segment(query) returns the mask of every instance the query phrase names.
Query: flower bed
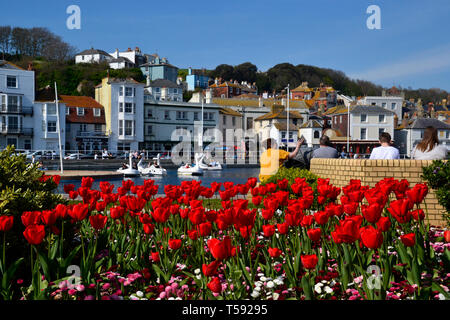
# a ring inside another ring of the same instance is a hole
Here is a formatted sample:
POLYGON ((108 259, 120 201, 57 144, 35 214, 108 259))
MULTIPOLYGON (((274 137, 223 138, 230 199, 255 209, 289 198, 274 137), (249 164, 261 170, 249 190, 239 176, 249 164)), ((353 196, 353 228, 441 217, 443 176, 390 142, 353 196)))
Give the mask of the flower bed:
POLYGON ((448 299, 449 269, 449 232, 425 224, 426 212, 417 208, 429 190, 424 183, 410 188, 406 180, 383 179, 373 188, 361 185, 360 181, 352 180, 349 185, 339 189, 331 185, 328 180, 318 179, 315 190, 303 179, 298 177, 291 185, 287 179, 257 187, 257 180, 251 177, 245 185, 235 185, 231 182, 206 187, 195 181, 184 182, 179 186, 164 186, 165 197, 154 198, 159 190, 152 180, 147 180, 141 187, 126 179, 116 193, 108 182, 100 182, 100 190, 91 190, 93 179, 83 178, 81 187, 75 191, 73 185, 65 185, 64 190, 73 200, 81 197, 82 201, 68 205, 60 204, 53 210, 23 212, 21 216, 0 216, 0 230, 4 235, 1 271, 3 278, 1 292, 3 299, 137 300, 148 299, 330 299, 336 300, 383 299, 448 299), (19 225, 28 244, 23 247, 21 258, 10 262, 7 237, 19 225), (253 196, 250 202, 245 198, 250 192, 253 196), (391 193, 398 200, 389 201, 391 193))

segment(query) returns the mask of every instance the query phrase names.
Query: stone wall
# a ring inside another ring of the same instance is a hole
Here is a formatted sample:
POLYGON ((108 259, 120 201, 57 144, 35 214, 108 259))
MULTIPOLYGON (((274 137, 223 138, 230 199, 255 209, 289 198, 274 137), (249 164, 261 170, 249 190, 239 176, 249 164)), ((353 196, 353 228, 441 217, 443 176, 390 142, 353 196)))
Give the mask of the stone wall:
MULTIPOLYGON (((330 178, 330 182, 337 187, 342 187, 348 184, 351 179, 357 179, 361 180, 362 185, 368 185, 372 188, 379 181, 387 177, 392 177, 398 180, 406 179, 410 182, 410 186, 423 182, 421 177, 422 173, 422 167, 430 165, 433 161, 425 160, 378 160, 356 159, 312 159, 310 171, 322 178, 330 178)), ((440 226, 446 226, 442 216, 445 210, 438 202, 433 190, 429 188, 429 193, 420 207, 424 210, 428 210, 429 221, 431 225, 440 226)))

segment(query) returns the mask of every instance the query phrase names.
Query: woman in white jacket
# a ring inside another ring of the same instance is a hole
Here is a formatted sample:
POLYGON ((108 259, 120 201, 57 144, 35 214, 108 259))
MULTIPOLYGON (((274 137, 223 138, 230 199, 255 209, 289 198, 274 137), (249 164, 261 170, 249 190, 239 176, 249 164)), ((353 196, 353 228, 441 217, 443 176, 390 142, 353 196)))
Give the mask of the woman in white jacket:
POLYGON ((446 159, 448 150, 445 146, 439 145, 439 142, 436 128, 429 126, 424 131, 424 135, 422 140, 413 150, 412 155, 412 159, 421 160, 439 160, 446 159))

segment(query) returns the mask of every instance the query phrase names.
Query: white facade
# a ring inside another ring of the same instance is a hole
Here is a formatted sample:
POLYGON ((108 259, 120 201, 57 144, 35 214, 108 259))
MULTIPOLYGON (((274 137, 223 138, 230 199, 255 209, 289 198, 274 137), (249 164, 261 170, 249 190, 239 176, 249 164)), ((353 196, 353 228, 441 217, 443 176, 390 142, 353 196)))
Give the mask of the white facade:
POLYGON ((83 63, 99 63, 111 60, 112 58, 110 55, 105 52, 103 52, 99 50, 91 49, 92 50, 87 50, 80 53, 75 56, 75 62, 76 64, 83 63))
POLYGON ((141 52, 139 48, 137 48, 133 50, 129 49, 127 51, 121 52, 118 49, 114 52, 109 55, 116 59, 122 57, 126 58, 132 62, 138 68, 141 64, 145 63, 146 59, 145 55, 141 52))
POLYGON ((150 95, 157 101, 161 100, 164 101, 171 101, 182 102, 183 100, 183 91, 181 86, 177 88, 165 87, 152 87, 150 86, 145 88, 146 94, 150 95))
POLYGON ((109 143, 109 149, 115 152, 126 150, 139 150, 139 143, 144 141, 143 120, 144 104, 143 95, 144 84, 130 82, 129 80, 122 82, 111 82, 111 129, 111 133, 109 143))
POLYGON ((402 109, 404 98, 400 96, 366 96, 357 102, 358 105, 364 105, 368 106, 375 105, 396 113, 400 122, 402 119, 402 109))
POLYGON ((382 132, 388 132, 394 139, 394 114, 392 113, 364 112, 360 112, 356 113, 352 111, 350 114, 350 136, 352 140, 361 140, 378 141, 379 137, 382 132))
MULTIPOLYGON (((34 123, 33 127, 35 136, 33 150, 41 150, 56 151, 54 152, 59 155, 58 123, 57 125, 57 108, 55 102, 35 102, 34 107, 34 123)), ((58 103, 61 132, 61 142, 63 153, 65 148, 65 139, 66 129, 65 122, 66 107, 64 103, 58 103)))
POLYGON ((316 120, 309 120, 308 122, 303 125, 299 128, 299 137, 303 136, 305 138, 307 146, 310 147, 316 147, 320 146, 320 139, 322 135, 322 131, 323 131, 321 124, 316 120))
POLYGON ((35 95, 35 90, 34 71, 27 71, 13 65, 4 61, 0 61, 0 148, 3 149, 8 145, 15 145, 16 149, 26 149, 30 150, 35 148, 35 144, 39 141, 40 137, 33 131, 35 114, 33 106, 35 95))

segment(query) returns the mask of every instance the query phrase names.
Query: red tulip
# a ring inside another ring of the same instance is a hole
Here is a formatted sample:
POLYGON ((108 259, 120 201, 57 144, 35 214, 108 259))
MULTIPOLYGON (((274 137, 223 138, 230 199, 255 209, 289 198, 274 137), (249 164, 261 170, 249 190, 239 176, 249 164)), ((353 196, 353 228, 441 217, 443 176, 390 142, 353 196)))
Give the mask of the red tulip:
POLYGON ((449 243, 450 241, 450 230, 446 230, 444 233, 444 238, 447 243, 449 243))
POLYGON ((220 264, 220 261, 216 260, 214 260, 214 261, 207 265, 208 264, 203 264, 202 266, 202 270, 203 272, 206 277, 210 277, 216 274, 217 272, 217 270, 220 264))
POLYGON ((336 230, 331 233, 334 241, 338 244, 342 242, 347 243, 352 243, 356 241, 359 237, 359 226, 358 222, 352 219, 348 218, 340 221, 338 225, 336 225, 335 229, 336 230))
POLYGON ((273 225, 264 225, 262 226, 263 232, 265 237, 272 237, 274 235, 275 231, 275 226, 273 225))
MULTIPOLYGON (((359 203, 355 202, 351 202, 344 204, 344 212, 348 214, 349 215, 354 215, 356 212, 359 206, 359 203)), ((342 196, 341 199, 343 198, 342 196)))
POLYGON ((190 239, 194 241, 198 239, 198 231, 196 230, 188 230, 187 232, 190 239))
POLYGON ((154 231, 154 225, 149 223, 147 224, 143 224, 143 228, 145 233, 148 234, 152 234, 154 231))
POLYGON ((361 206, 361 210, 365 219, 370 223, 374 224, 380 219, 383 208, 383 206, 378 203, 373 203, 369 205, 368 206, 364 205, 361 206))
POLYGON ((381 217, 376 224, 378 229, 382 231, 383 232, 385 232, 389 230, 391 226, 391 222, 389 218, 390 217, 381 217))
POLYGON ((277 224, 277 228, 279 233, 282 235, 287 234, 289 230, 289 224, 287 223, 283 223, 281 224, 277 224))
POLYGON ((40 221, 41 212, 37 211, 32 211, 28 212, 23 212, 21 219, 24 226, 27 227, 30 225, 38 224, 40 221))
POLYGON ((301 257, 301 261, 305 269, 314 269, 316 266, 318 262, 318 259, 316 255, 314 254, 312 255, 302 255, 301 257))
POLYGON ((90 177, 83 177, 82 179, 81 186, 82 188, 86 188, 90 189, 91 188, 94 181, 94 179, 90 177))
POLYGON ((40 215, 42 223, 48 226, 54 225, 55 224, 58 217, 58 216, 55 210, 44 210, 40 215))
POLYGON ((45 236, 45 227, 42 225, 28 225, 23 233, 23 234, 26 239, 30 244, 35 245, 39 245, 43 240, 45 236))
POLYGON ((72 219, 76 221, 81 221, 85 219, 87 217, 89 206, 88 204, 77 204, 73 206, 72 209, 68 212, 72 219))
POLYGON ((158 263, 160 261, 160 257, 158 252, 153 252, 151 253, 151 257, 153 261, 153 262, 158 263))
POLYGON ((207 222, 200 224, 198 230, 199 228, 199 235, 203 237, 210 235, 212 229, 212 225, 211 222, 207 222))
POLYGON ((317 223, 317 224, 322 225, 326 224, 328 222, 329 218, 327 212, 323 211, 319 211, 314 214, 314 218, 317 223))
POLYGON ((182 244, 182 241, 179 239, 169 239, 168 244, 169 244, 169 248, 173 250, 176 250, 180 248, 182 244))
POLYGON ((69 197, 73 200, 77 199, 79 195, 80 194, 76 191, 70 191, 69 193, 69 197))
POLYGON ((220 282, 219 278, 215 277, 207 284, 207 287, 214 293, 221 293, 222 289, 222 286, 220 282))
POLYGON ((97 214, 97 215, 90 216, 89 219, 91 225, 94 229, 99 230, 104 228, 106 224, 108 217, 101 214, 97 214))
POLYGON ((410 233, 405 235, 400 236, 400 238, 403 244, 407 247, 411 247, 415 245, 415 235, 414 233, 410 233))
POLYGON ((226 259, 231 256, 231 251, 232 247, 231 244, 231 240, 229 236, 225 236, 223 240, 221 241, 217 239, 212 239, 208 241, 208 246, 211 252, 211 253, 216 260, 222 260, 226 259))
POLYGON ((271 248, 269 247, 268 251, 269 255, 273 258, 277 258, 282 254, 282 250, 278 248, 271 248))
POLYGON ((3 215, 5 216, 0 216, 0 231, 4 232, 8 231, 12 228, 13 224, 13 216, 9 216, 3 215))
POLYGON ((273 211, 275 210, 263 208, 261 213, 263 218, 266 220, 271 220, 275 212, 273 211))
POLYGON ((414 219, 414 220, 419 221, 424 220, 425 216, 425 214, 423 210, 422 209, 418 209, 413 211, 412 210, 411 214, 414 219))
POLYGON ((413 205, 412 202, 407 199, 400 199, 394 201, 390 203, 390 208, 389 206, 388 210, 395 219, 401 224, 403 224, 409 222, 411 218, 411 214, 409 212, 413 205))
POLYGON ((71 184, 65 184, 63 188, 65 193, 68 194, 69 194, 70 191, 74 191, 75 187, 75 185, 71 184))
POLYGON ((408 198, 412 203, 417 204, 421 203, 427 194, 428 192, 428 188, 426 184, 416 184, 412 189, 408 190, 406 190, 406 194, 408 198))
POLYGON ((308 227, 310 227, 314 221, 314 215, 307 215, 305 216, 304 216, 301 222, 301 226, 305 228, 308 227))
POLYGON ((316 242, 320 241, 321 237, 321 229, 319 228, 315 228, 317 229, 311 229, 307 231, 307 234, 310 239, 314 242, 316 242))
POLYGON ((55 209, 56 214, 57 218, 64 219, 68 216, 67 215, 68 210, 67 206, 62 204, 58 204, 55 209))
POLYGON ((110 217, 115 220, 115 219, 119 219, 123 217, 125 213, 125 208, 124 208, 120 206, 118 207, 112 207, 110 210, 110 217))
POLYGON ((262 201, 262 197, 260 196, 253 196, 252 198, 252 202, 255 206, 259 206, 260 205, 262 201))
POLYGON ((360 231, 361 239, 363 243, 367 248, 372 249, 378 249, 381 245, 383 242, 383 238, 382 231, 374 228, 372 225, 361 228, 360 231))

